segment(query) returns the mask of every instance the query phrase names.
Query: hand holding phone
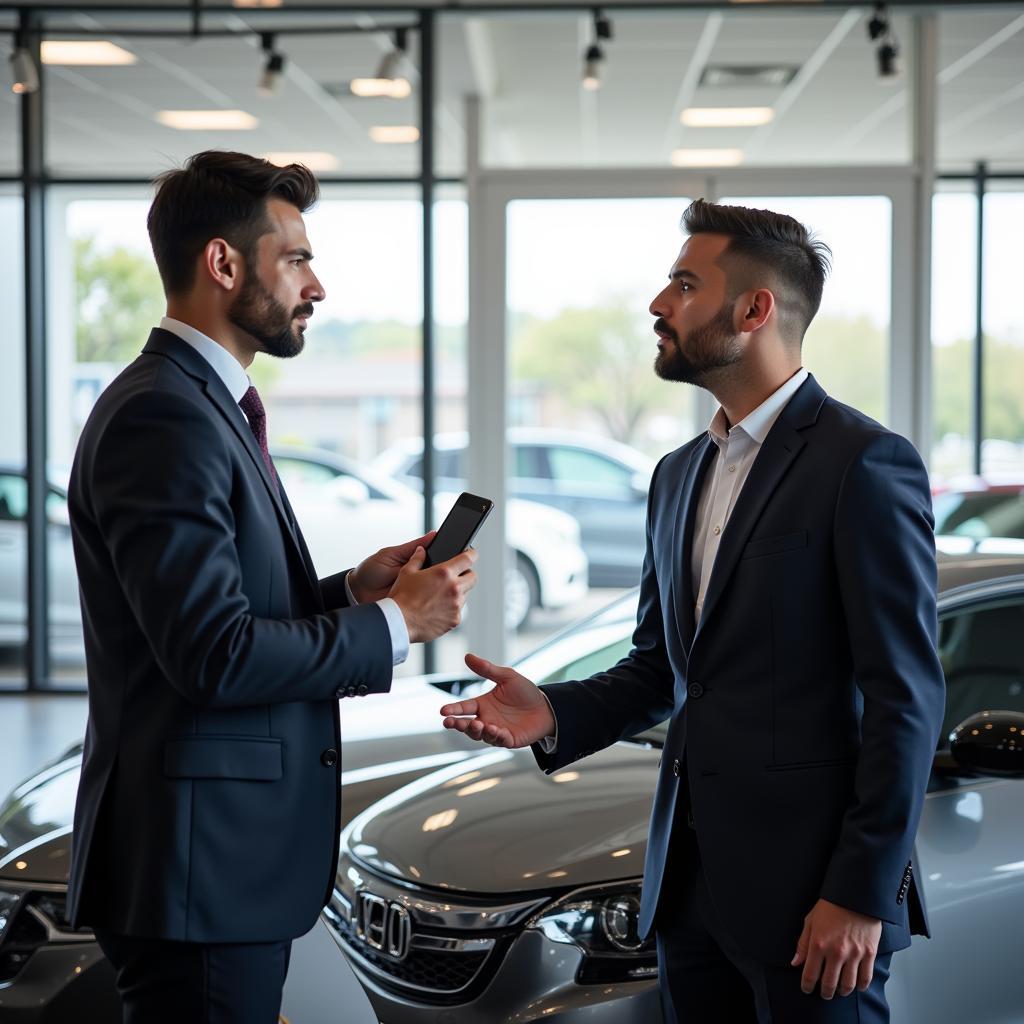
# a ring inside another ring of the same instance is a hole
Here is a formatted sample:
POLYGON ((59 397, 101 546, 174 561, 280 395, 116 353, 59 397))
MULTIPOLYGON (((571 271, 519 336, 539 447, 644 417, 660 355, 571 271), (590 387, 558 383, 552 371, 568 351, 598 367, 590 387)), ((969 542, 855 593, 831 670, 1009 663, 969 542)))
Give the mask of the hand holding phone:
POLYGON ((424 568, 447 561, 468 548, 493 508, 493 504, 490 500, 464 491, 459 497, 438 530, 433 540, 426 550, 426 558, 424 568))

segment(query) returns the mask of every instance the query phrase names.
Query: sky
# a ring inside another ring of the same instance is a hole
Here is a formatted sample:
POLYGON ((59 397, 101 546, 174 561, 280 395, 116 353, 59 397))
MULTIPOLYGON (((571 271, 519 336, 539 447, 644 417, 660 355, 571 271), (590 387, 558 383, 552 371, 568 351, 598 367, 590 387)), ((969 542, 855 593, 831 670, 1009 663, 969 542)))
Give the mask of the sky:
MULTIPOLYGON (((509 207, 508 294, 510 309, 549 318, 565 307, 601 304, 619 295, 636 304, 640 316, 661 286, 682 242, 678 222, 687 201, 672 199, 514 201, 509 207)), ((414 200, 325 200, 306 217, 316 268, 328 294, 318 314, 324 318, 419 321, 421 311, 419 204, 414 200)), ((833 249, 833 271, 825 289, 821 312, 841 316, 865 316, 884 326, 888 319, 891 260, 890 201, 880 196, 760 199, 721 197, 792 213, 817 233, 833 249)), ((975 202, 969 194, 939 195, 935 206, 933 289, 933 337, 939 345, 973 335, 975 202)), ((1024 225, 1024 194, 990 195, 986 224, 986 326, 991 333, 1024 344, 1024 326, 1017 312, 1020 226, 1024 225)), ((467 311, 466 206, 461 201, 440 201, 436 207, 435 318, 443 324, 464 323, 467 311)), ((69 203, 66 223, 70 235, 95 234, 102 246, 127 245, 149 254, 144 222, 148 199, 131 200, 79 199, 69 203)))

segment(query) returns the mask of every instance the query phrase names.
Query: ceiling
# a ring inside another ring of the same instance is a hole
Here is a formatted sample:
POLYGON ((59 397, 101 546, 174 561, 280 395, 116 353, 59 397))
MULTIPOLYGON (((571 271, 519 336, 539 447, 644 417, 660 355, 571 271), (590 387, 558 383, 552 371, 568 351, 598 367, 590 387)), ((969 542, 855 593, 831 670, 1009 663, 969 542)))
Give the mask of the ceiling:
MULTIPOLYGON (((771 10, 749 3, 727 10, 615 9, 603 87, 594 93, 580 88, 581 54, 592 38, 589 11, 441 13, 437 20, 438 57, 437 166, 444 176, 460 176, 465 169, 465 95, 481 95, 483 163, 503 167, 668 167, 673 149, 738 149, 744 166, 832 166, 906 163, 910 156, 907 69, 893 85, 879 81, 866 31, 866 9, 831 3, 771 10), (771 106, 776 117, 761 128, 683 128, 680 112, 690 106, 771 106), (790 65, 799 71, 786 86, 700 86, 701 71, 708 65, 790 65)), ((243 10, 206 14, 203 25, 229 35, 192 40, 134 35, 139 30, 188 28, 185 14, 140 13, 137 4, 131 11, 51 14, 52 37, 60 38, 59 28, 98 32, 135 54, 138 63, 124 67, 46 67, 47 164, 52 173, 71 176, 150 176, 202 148, 326 152, 336 160, 338 176, 415 175, 420 157, 416 144, 384 145, 370 140, 372 126, 416 124, 418 107, 416 35, 412 33, 408 68, 414 92, 404 101, 331 94, 354 77, 370 76, 390 45, 388 33, 284 35, 277 42, 287 58, 285 88, 268 99, 255 90, 263 59, 254 29, 278 27, 375 26, 415 21, 415 13, 398 8, 367 14, 243 10), (255 130, 205 132, 168 129, 154 119, 160 109, 242 109, 259 120, 255 130)), ((948 9, 939 14, 938 149, 940 170, 964 171, 983 158, 994 169, 1024 169, 1024 7, 1023 3, 948 9)), ((16 96, 0 93, 0 174, 16 172, 18 156, 16 96)), ((911 14, 905 8, 893 16, 895 34, 905 55, 911 50, 911 14)))

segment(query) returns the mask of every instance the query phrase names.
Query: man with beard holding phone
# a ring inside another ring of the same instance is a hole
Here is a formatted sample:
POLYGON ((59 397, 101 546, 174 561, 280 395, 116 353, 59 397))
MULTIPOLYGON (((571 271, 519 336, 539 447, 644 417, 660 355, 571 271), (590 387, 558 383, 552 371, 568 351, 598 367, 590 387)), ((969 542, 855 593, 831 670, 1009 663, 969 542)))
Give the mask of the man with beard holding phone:
POLYGON ((318 200, 318 182, 301 164, 279 167, 242 153, 202 152, 159 179, 147 226, 167 298, 167 314, 136 359, 105 389, 83 429, 70 479, 69 506, 85 627, 89 717, 75 818, 69 901, 74 925, 91 925, 116 974, 126 1022, 276 1023, 292 940, 312 927, 332 890, 338 846, 341 752, 338 699, 389 691, 393 667, 406 659, 410 642, 434 640, 458 624, 466 595, 475 583, 473 551, 423 569, 430 534, 376 553, 351 570, 319 580, 268 449, 265 409, 245 371, 258 352, 286 359, 301 353, 307 322, 325 291, 311 268, 312 252, 301 215, 318 200))
POLYGON ((657 342, 656 371, 662 378, 706 387, 721 405, 707 431, 661 460, 652 479, 637 626, 627 658, 589 679, 538 687, 511 669, 467 655, 470 668, 498 684, 489 694, 442 707, 446 726, 502 748, 532 745, 539 764, 547 773, 670 718, 651 819, 639 925, 642 934, 656 933, 665 1021, 689 1024, 882 1024, 890 1018, 884 992, 892 953, 928 930, 911 854, 944 707, 944 680, 936 654, 936 569, 929 481, 921 459, 908 441, 829 397, 801 364, 801 340, 820 303, 830 253, 793 218, 768 211, 697 202, 682 217, 688 238, 651 308, 657 342))

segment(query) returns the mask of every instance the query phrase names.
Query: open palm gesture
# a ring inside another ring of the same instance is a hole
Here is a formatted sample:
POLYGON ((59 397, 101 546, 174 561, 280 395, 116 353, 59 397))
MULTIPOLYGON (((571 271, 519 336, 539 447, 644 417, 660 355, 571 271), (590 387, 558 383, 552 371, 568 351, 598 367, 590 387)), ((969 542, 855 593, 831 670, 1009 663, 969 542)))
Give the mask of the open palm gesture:
POLYGON ((555 735, 556 722, 547 699, 535 684, 509 667, 499 666, 472 654, 467 654, 464 661, 473 672, 496 683, 495 688, 481 697, 445 705, 440 710, 445 728, 457 730, 476 740, 500 747, 513 748, 525 747, 547 736, 555 735))

